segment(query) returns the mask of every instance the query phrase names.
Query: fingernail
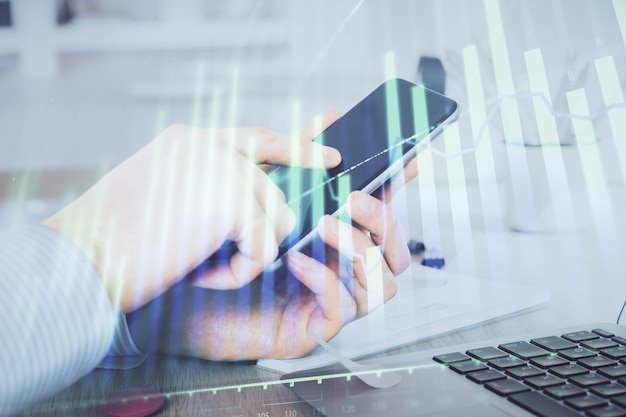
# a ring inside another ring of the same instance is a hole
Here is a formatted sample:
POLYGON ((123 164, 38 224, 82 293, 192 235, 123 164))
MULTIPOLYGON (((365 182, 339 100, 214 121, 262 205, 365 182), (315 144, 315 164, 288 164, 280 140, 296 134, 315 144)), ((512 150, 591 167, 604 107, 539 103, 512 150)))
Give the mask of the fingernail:
POLYGON ((336 222, 332 221, 328 215, 324 215, 318 222, 318 232, 322 238, 334 237, 338 234, 337 230, 337 226, 336 222))
POLYGON ((374 212, 375 206, 374 202, 372 197, 363 193, 356 193, 355 203, 357 208, 361 213, 366 214, 370 214, 374 212))
POLYGON ((331 147, 325 146, 323 150, 325 160, 332 166, 336 166, 337 165, 341 162, 342 158, 340 152, 336 149, 331 147))
POLYGON ((305 255, 295 250, 290 250, 287 254, 288 260, 288 264, 300 270, 308 269, 311 264, 311 259, 305 255))

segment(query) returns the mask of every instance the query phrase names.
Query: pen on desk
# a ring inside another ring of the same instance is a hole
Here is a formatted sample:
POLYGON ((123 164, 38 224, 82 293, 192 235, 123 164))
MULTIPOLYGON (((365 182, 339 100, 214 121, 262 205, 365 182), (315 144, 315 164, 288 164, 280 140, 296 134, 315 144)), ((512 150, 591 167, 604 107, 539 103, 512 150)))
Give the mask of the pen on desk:
POLYGON ((438 269, 442 269, 445 265, 445 259, 437 254, 436 256, 432 256, 426 252, 426 245, 422 242, 412 239, 407 243, 408 247, 411 254, 415 256, 419 256, 424 255, 424 257, 421 261, 421 265, 429 267, 438 269))
POLYGON ((412 239, 407 243, 410 253, 413 255, 422 255, 425 251, 426 248, 424 243, 413 239, 412 239))

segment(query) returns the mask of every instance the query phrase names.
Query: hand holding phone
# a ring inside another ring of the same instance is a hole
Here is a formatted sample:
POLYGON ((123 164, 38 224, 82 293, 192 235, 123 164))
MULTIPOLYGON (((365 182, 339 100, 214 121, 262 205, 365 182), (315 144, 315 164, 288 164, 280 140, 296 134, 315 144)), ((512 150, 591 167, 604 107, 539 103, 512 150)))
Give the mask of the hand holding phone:
POLYGON ((458 109, 456 102, 440 94, 402 79, 392 79, 382 84, 313 140, 338 149, 342 156, 342 162, 335 168, 328 170, 315 170, 296 167, 280 167, 271 173, 270 177, 285 194, 287 203, 296 215, 297 222, 295 230, 281 243, 279 257, 291 249, 302 250, 315 237, 315 228, 320 218, 327 214, 338 216, 343 212, 346 199, 351 192, 357 190, 372 193, 394 175, 402 170, 405 164, 416 156, 434 138, 442 131, 442 126, 456 117, 458 109))
MULTIPOLYGON (((357 189, 371 194, 398 172, 436 137, 442 130, 443 125, 454 120, 458 111, 456 102, 440 94, 402 79, 391 79, 381 85, 315 138, 316 142, 336 148, 341 154, 342 162, 331 170, 302 168, 294 166, 281 166, 270 173, 270 178, 284 193, 288 204, 296 215, 296 226, 280 245, 278 259, 269 269, 274 269, 280 265, 280 258, 290 249, 303 251, 315 257, 310 244, 316 235, 316 227, 320 218, 328 213, 339 217, 344 210, 344 205, 349 194, 357 189)), ((209 258, 208 263, 227 261, 236 248, 232 242, 228 242, 217 252, 209 258)))

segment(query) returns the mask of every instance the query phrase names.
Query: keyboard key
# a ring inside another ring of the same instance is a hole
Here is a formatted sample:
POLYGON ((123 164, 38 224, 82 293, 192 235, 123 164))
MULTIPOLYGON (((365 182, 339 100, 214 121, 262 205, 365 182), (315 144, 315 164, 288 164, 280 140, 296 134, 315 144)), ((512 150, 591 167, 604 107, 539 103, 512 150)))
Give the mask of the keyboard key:
POLYGON ((601 385, 593 387, 590 390, 591 392, 604 398, 617 396, 619 395, 626 394, 626 386, 620 384, 614 383, 609 384, 601 385))
POLYGON ((608 378, 615 379, 626 376, 626 365, 618 364, 618 365, 602 368, 596 371, 600 374, 608 378))
POLYGON ((438 355, 433 357, 433 360, 443 364, 448 364, 466 361, 472 360, 468 356, 458 352, 454 352, 448 354, 438 355))
POLYGON ((489 365, 499 370, 505 370, 509 368, 526 365, 527 363, 515 357, 506 357, 504 358, 499 358, 488 361, 489 365))
POLYGON ((552 352, 556 352, 560 350, 569 349, 577 347, 577 345, 573 343, 558 337, 554 336, 532 339, 530 342, 545 349, 552 352))
POLYGON ((564 334, 561 337, 572 342, 577 343, 584 341, 598 338, 598 336, 588 331, 578 331, 580 332, 576 332, 564 334))
POLYGON ((569 364, 556 367, 550 368, 549 372, 550 372, 562 378, 567 378, 578 375, 584 374, 589 372, 589 370, 580 366, 576 364, 571 364, 567 363, 569 364))
POLYGON ((520 341, 516 342, 510 343, 500 345, 499 348, 524 360, 529 360, 535 357, 546 356, 550 354, 550 352, 524 341, 520 341))
POLYGON ((593 329, 592 332, 598 335, 606 338, 610 338, 616 336, 611 332, 607 331, 603 329, 593 329))
POLYGON ((570 378, 569 381, 579 386, 584 387, 588 387, 596 385, 606 384, 610 382, 610 380, 600 375, 593 373, 581 375, 570 378))
POLYGON ((545 393, 552 397, 560 400, 572 397, 586 394, 585 390, 571 384, 563 384, 565 385, 556 386, 545 390, 545 393))
POLYGON ((581 412, 593 417, 626 417, 626 338, 602 329, 594 329, 590 331, 580 331, 533 339, 529 342, 523 341, 502 344, 497 347, 486 347, 434 356, 433 360, 445 365, 457 373, 464 375, 473 382, 481 385, 500 396, 507 397, 513 403, 538 416, 576 416, 581 412))
POLYGON ((565 407, 551 399, 537 392, 529 392, 512 395, 507 399, 515 404, 528 411, 540 417, 572 417, 579 416, 579 414, 565 407))
POLYGON ((565 400, 565 404, 566 404, 578 410, 585 410, 590 408, 599 407, 603 406, 608 404, 607 401, 591 395, 586 395, 579 397, 575 397, 565 400))
POLYGON ((580 359, 577 363, 592 370, 607 366, 612 366, 617 365, 617 362, 606 357, 602 356, 596 356, 592 357, 580 359))
POLYGON ((526 366, 510 368, 506 370, 506 374, 513 377, 517 379, 522 379, 536 376, 545 375, 545 371, 530 365, 526 365, 526 366))
POLYGON ((528 391, 530 391, 530 388, 519 382, 512 379, 506 379, 504 380, 494 381, 486 383, 485 387, 491 391, 501 396, 506 396, 517 393, 528 391))
POLYGON ((489 369, 485 370, 474 372, 467 374, 467 378, 474 382, 479 384, 483 384, 489 382, 502 379, 506 379, 505 375, 499 372, 494 370, 489 369))
POLYGON ((614 348, 604 349, 600 351, 601 354, 608 357, 612 359, 618 359, 626 357, 626 346, 619 346, 614 348))
POLYGON ((568 349, 559 351, 559 355, 564 357, 567 359, 574 361, 583 358, 587 357, 596 356, 596 352, 590 350, 585 348, 575 348, 573 349, 568 349))
POLYGON ((626 338, 622 337, 616 337, 612 338, 613 341, 618 343, 622 345, 626 345, 626 338))
POLYGON ((482 361, 487 361, 493 359, 500 358, 509 356, 508 354, 500 350, 493 347, 486 347, 483 348, 468 350, 466 354, 482 361))
POLYGON ((555 355, 550 356, 535 358, 529 362, 534 365, 544 369, 556 366, 564 365, 569 363, 569 361, 565 359, 555 355))
POLYGON ((552 375, 546 375, 542 376, 532 377, 525 380, 525 383, 536 389, 543 389, 559 385, 565 384, 565 381, 552 375))
POLYGON ((486 365, 479 361, 475 360, 470 361, 462 362, 455 363, 449 366, 452 370, 460 374, 464 375, 468 373, 489 369, 486 365))
POLYGON ((592 350, 597 350, 615 347, 619 345, 615 342, 609 339, 596 339, 587 341, 581 343, 581 346, 592 350))
POLYGON ((621 395, 623 396, 614 397, 610 400, 613 402, 621 406, 626 407, 626 395, 621 395))
POLYGON ((616 406, 612 405, 608 405, 603 407, 590 409, 587 413, 590 417, 626 417, 626 410, 616 406))

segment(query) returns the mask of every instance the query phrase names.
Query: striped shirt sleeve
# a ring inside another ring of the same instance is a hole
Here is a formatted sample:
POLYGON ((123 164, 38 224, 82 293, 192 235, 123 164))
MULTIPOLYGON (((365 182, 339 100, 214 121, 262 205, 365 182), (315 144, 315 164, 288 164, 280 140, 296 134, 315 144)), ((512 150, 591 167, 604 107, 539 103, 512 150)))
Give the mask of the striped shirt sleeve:
POLYGON ((111 346, 117 317, 108 295, 96 270, 78 247, 60 233, 41 225, 24 225, 0 231, 0 376, 0 416, 12 415, 68 386, 97 366, 105 356, 111 346))
POLYGON ((104 359, 98 366, 98 368, 110 370, 128 370, 142 365, 148 354, 139 350, 132 339, 125 315, 119 314, 116 321, 114 339, 107 355, 104 359))

